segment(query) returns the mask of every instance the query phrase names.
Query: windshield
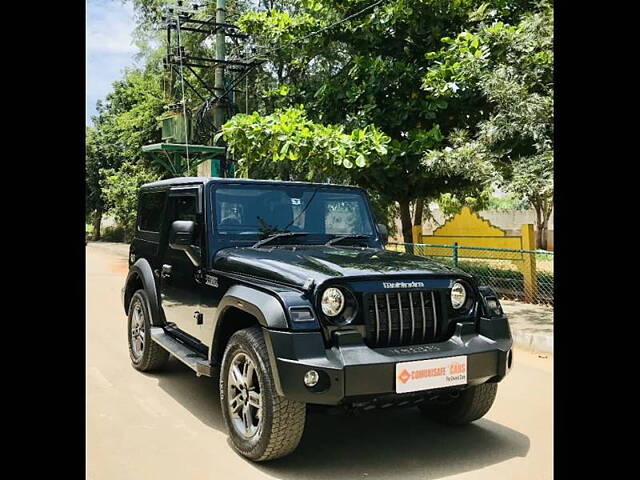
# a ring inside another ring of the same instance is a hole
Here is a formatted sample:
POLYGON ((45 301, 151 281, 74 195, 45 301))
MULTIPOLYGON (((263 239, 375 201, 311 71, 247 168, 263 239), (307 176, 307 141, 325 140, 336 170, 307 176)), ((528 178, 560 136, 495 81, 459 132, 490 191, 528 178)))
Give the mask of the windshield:
POLYGON ((304 243, 310 237, 321 235, 323 239, 345 235, 372 236, 374 231, 366 200, 360 192, 330 187, 282 185, 273 186, 267 185, 229 185, 217 187, 214 191, 216 233, 230 238, 245 239, 262 239, 274 234, 288 232, 303 232, 310 235, 296 237, 296 242, 304 243))

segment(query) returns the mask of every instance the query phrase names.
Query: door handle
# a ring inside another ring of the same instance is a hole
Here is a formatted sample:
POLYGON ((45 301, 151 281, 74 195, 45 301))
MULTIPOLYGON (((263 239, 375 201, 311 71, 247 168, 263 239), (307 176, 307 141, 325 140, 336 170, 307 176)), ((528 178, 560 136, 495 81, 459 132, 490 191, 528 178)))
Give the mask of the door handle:
POLYGON ((168 278, 171 276, 172 270, 172 266, 170 265, 164 264, 162 267, 162 272, 161 274, 162 278, 168 278))

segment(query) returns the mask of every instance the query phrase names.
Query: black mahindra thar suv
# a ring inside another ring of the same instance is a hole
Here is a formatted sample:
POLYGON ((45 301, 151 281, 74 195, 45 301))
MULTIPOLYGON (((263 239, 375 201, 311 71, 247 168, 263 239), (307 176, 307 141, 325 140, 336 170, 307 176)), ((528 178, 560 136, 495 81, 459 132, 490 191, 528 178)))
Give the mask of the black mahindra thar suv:
POLYGON ((257 462, 289 455, 301 440, 308 408, 356 411, 395 406, 415 406, 424 415, 443 423, 460 424, 477 420, 489 410, 495 398, 498 384, 512 367, 512 340, 508 323, 495 292, 462 271, 419 256, 385 250, 387 228, 375 223, 366 192, 356 187, 311 183, 191 177, 165 180, 144 185, 140 190, 136 228, 129 255, 129 271, 122 294, 128 321, 129 350, 133 367, 141 371, 161 370, 171 354, 200 375, 219 377, 222 413, 234 448, 241 454, 257 462))

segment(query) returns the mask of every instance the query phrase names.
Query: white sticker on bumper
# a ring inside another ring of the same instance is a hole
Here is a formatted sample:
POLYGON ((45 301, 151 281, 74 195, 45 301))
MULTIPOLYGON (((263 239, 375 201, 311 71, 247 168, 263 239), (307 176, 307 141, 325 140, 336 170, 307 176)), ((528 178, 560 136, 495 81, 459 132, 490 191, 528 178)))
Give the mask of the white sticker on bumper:
POLYGON ((467 383, 467 356, 453 357, 398 363, 395 370, 396 386, 396 393, 404 393, 459 385, 463 385, 467 383))

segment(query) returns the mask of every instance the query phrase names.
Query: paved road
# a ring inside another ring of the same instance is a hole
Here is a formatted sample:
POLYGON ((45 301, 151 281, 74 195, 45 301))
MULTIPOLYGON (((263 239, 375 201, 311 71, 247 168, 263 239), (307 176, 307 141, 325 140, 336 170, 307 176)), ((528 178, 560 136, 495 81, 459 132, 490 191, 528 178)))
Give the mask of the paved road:
POLYGON ((443 427, 423 419, 412 409, 362 414, 358 416, 309 415, 301 444, 291 456, 265 464, 254 464, 236 455, 230 447, 221 415, 216 381, 206 377, 197 378, 189 368, 172 358, 165 373, 143 374, 131 368, 127 347, 126 320, 120 302, 120 293, 127 267, 121 246, 90 242, 87 249, 87 478, 94 480, 155 479, 250 479, 273 478, 286 480, 355 479, 434 479, 446 477, 458 479, 552 479, 552 356, 541 357, 522 351, 515 351, 513 371, 500 385, 496 402, 486 417, 471 425, 458 428, 443 427))
POLYGON ((532 351, 553 353, 553 331, 554 327, 553 320, 554 312, 553 307, 542 305, 529 304, 525 303, 506 300, 500 300, 503 308, 509 319, 512 335, 516 344, 520 347, 532 351))

